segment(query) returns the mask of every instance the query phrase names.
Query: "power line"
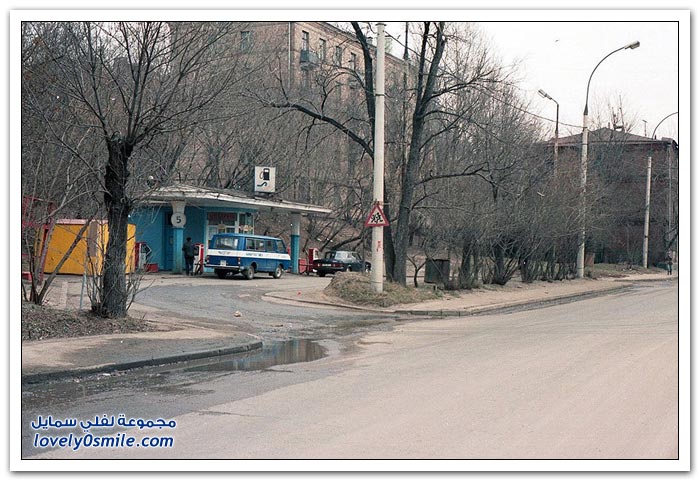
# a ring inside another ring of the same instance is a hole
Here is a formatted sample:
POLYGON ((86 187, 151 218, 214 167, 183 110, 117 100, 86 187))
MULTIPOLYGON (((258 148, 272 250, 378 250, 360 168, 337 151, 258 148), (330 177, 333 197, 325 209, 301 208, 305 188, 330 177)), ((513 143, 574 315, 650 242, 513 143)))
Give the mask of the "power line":
MULTIPOLYGON (((553 123, 557 121, 538 114, 528 111, 528 110, 513 104, 502 98, 498 97, 490 91, 486 90, 477 89, 480 93, 489 97, 519 111, 536 118, 553 123)), ((559 121, 559 125, 576 128, 578 129, 582 129, 581 125, 570 124, 563 122, 559 121)), ((524 90, 517 86, 513 85, 515 87, 524 90)))

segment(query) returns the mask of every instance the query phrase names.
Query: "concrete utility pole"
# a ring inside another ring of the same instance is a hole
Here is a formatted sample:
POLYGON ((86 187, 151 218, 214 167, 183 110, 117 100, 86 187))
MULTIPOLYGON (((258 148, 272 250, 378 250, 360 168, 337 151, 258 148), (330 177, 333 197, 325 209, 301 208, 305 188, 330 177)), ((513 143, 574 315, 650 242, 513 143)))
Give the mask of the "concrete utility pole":
MULTIPOLYGON (((375 205, 383 206, 384 190, 384 111, 385 89, 385 23, 379 22, 377 26, 375 105, 374 165, 373 198, 375 205)), ((371 284, 373 291, 379 293, 383 292, 384 261, 383 231, 384 227, 375 225, 372 229, 372 259, 371 284)))
POLYGON ((672 201, 672 178, 671 155, 672 143, 668 142, 666 148, 668 175, 667 209, 667 233, 666 237, 668 242, 668 246, 664 246, 666 250, 673 250, 673 243, 669 240, 671 239, 672 225, 673 206, 672 201))
POLYGON ((652 156, 648 156, 647 170, 646 187, 645 213, 644 224, 643 253, 643 267, 648 268, 648 255, 649 233, 650 205, 651 178, 652 162, 652 156))
MULTIPOLYGON (((643 242, 643 267, 648 268, 648 245, 650 206, 651 169, 652 161, 651 154, 648 158, 645 209, 644 237, 643 242)), ((670 150, 671 146, 669 142, 667 146, 668 178, 668 199, 667 238, 670 238, 672 209, 671 204, 671 169, 670 150)), ((665 120, 674 115, 678 114, 678 112, 673 112, 665 117, 657 124, 652 133, 651 139, 655 141, 655 134, 658 128, 665 120)), ((666 250, 671 248, 670 243, 669 246, 664 246, 666 250)))
POLYGON ((554 152, 554 171, 556 171, 558 163, 558 156, 559 134, 559 103, 543 90, 539 88, 538 94, 542 97, 552 101, 556 104, 556 118, 555 129, 554 152))
POLYGON ((586 208, 587 172, 588 140, 588 100, 591 82, 593 75, 602 62, 615 53, 622 50, 629 49, 635 49, 640 46, 640 42, 636 41, 619 48, 606 55, 595 67, 591 73, 588 80, 583 118, 580 171, 580 183, 579 216, 580 227, 578 239, 578 248, 576 266, 576 278, 584 278, 585 258, 585 250, 586 232, 585 228, 586 208))

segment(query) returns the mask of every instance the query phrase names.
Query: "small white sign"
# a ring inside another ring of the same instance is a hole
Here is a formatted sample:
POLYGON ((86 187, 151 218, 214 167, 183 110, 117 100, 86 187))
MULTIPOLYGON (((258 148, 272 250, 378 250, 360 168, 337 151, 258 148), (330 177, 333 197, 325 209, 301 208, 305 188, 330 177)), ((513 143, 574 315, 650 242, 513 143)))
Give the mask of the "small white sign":
POLYGON ((171 222, 174 227, 183 227, 186 223, 186 217, 184 213, 173 213, 171 217, 171 222))
POLYGON ((274 193, 275 191, 275 181, 276 167, 255 167, 254 190, 255 192, 274 193))

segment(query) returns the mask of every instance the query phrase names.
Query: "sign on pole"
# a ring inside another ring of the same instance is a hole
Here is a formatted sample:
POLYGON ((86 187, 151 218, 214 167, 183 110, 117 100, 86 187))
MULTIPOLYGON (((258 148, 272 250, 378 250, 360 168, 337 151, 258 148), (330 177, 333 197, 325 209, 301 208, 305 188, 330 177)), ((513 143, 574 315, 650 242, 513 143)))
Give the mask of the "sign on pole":
POLYGON ((384 227, 389 225, 389 222, 379 204, 380 203, 375 203, 372 208, 365 222, 365 227, 384 227))

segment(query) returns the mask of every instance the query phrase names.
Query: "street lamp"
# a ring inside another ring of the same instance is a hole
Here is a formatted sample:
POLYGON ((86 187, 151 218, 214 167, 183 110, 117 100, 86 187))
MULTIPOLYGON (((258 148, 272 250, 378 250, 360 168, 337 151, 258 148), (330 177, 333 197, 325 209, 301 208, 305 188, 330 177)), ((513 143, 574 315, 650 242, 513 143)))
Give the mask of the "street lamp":
POLYGON ((559 121, 559 103, 549 95, 543 90, 539 88, 538 93, 541 97, 548 99, 552 101, 556 104, 556 117, 555 130, 554 153, 554 168, 555 172, 558 162, 558 151, 559 133, 558 129, 559 121))
POLYGON ((586 237, 585 226, 585 201, 587 177, 588 134, 588 100, 591 82, 593 75, 602 62, 615 53, 622 50, 629 49, 635 49, 640 46, 640 41, 634 42, 619 48, 606 55, 594 68, 588 80, 583 118, 580 175, 580 205, 579 210, 581 227, 579 231, 578 248, 576 266, 576 278, 584 278, 585 252, 585 241, 586 237))
MULTIPOLYGON (((648 268, 648 252, 649 234, 650 212, 651 175, 652 165, 652 156, 649 154, 647 165, 646 191, 645 206, 644 230, 643 247, 643 267, 648 268)), ((670 155, 668 155, 668 211, 668 231, 670 234, 671 216, 671 168, 670 155)), ((677 112, 673 112, 665 117, 657 124, 652 133, 651 140, 655 139, 655 133, 659 126, 668 118, 679 113, 677 112)))

